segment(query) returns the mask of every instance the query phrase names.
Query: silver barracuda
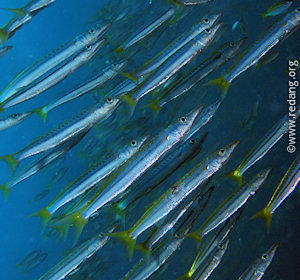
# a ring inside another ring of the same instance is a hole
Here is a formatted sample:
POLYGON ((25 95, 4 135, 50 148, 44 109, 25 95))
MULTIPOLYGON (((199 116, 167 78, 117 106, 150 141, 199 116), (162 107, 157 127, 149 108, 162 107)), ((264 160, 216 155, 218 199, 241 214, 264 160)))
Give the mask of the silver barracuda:
MULTIPOLYGON (((290 116, 286 115, 278 121, 263 137, 250 151, 240 165, 233 171, 227 174, 230 177, 236 180, 240 185, 242 182, 242 177, 245 171, 248 169, 264 156, 288 131, 289 127, 289 122, 290 116)), ((300 112, 300 108, 297 108, 294 119, 297 120, 300 112)))
POLYGON ((4 55, 10 50, 12 49, 12 46, 1 46, 0 49, 0 57, 4 55))
POLYGON ((130 144, 125 146, 116 153, 107 158, 106 160, 102 161, 95 165, 82 175, 77 178, 51 203, 45 208, 33 214, 40 217, 45 225, 55 212, 64 205, 82 194, 95 186, 101 181, 121 166, 136 153, 137 153, 142 146, 149 137, 141 137, 136 140, 132 140, 130 144))
POLYGON ((252 66, 254 65, 276 45, 280 42, 284 40, 287 36, 299 26, 300 22, 300 8, 298 8, 293 11, 285 16, 282 20, 275 24, 267 33, 264 37, 256 41, 253 46, 251 46, 230 70, 227 74, 213 81, 209 82, 209 84, 214 84, 222 88, 225 94, 233 80, 252 66))
POLYGON ((140 78, 152 72, 156 69, 166 61, 180 49, 192 40, 206 29, 211 28, 220 18, 221 14, 216 14, 209 16, 204 16, 200 22, 191 27, 191 29, 184 33, 174 41, 170 44, 162 51, 149 62, 144 65, 141 69, 134 73, 134 77, 140 78))
POLYGON ((293 191, 295 190, 299 183, 300 179, 300 155, 298 155, 287 171, 282 179, 278 185, 273 195, 265 208, 260 211, 252 217, 264 219, 266 223, 268 228, 270 227, 273 214, 276 210, 293 191))
POLYGON ((0 156, 0 159, 5 161, 9 164, 13 171, 15 170, 21 160, 40 153, 51 149, 60 145, 85 132, 88 132, 96 123, 109 117, 113 111, 117 108, 120 103, 118 99, 107 98, 106 100, 98 103, 91 108, 89 108, 83 111, 78 115, 69 121, 61 125, 52 131, 34 141, 30 144, 18 152, 11 155, 4 156, 0 156))
POLYGON ((47 153, 36 160, 30 163, 21 170, 9 181, 7 183, 0 185, 0 190, 4 192, 5 197, 7 198, 12 188, 21 182, 28 178, 32 176, 45 167, 48 166, 59 158, 63 156, 66 152, 73 148, 85 135, 85 133, 84 133, 67 142, 63 145, 59 146, 56 150, 53 150, 47 153))
POLYGON ((189 172, 185 175, 168 190, 159 198, 151 204, 151 205, 133 227, 126 231, 114 233, 112 236, 118 239, 125 244, 129 252, 130 257, 132 256, 137 237, 153 225, 155 224, 165 217, 193 192, 203 183, 206 181, 226 163, 237 146, 239 142, 235 142, 216 152, 196 166, 189 172))
POLYGON ((5 130, 18 124, 32 115, 32 112, 27 112, 23 113, 18 113, 12 114, 8 116, 0 118, 0 131, 5 130))
POLYGON ((218 207, 215 210, 208 218, 199 229, 188 235, 193 238, 197 241, 201 241, 202 237, 207 234, 214 229, 224 222, 246 203, 249 198, 255 194, 255 193, 261 186, 267 178, 272 168, 268 168, 258 174, 234 192, 218 207))
POLYGON ((262 254, 262 256, 255 261, 238 279, 239 280, 259 280, 263 277, 265 272, 271 263, 278 247, 280 243, 275 243, 271 248, 262 254))
MULTIPOLYGON (((45 121, 49 112, 50 111, 59 106, 77 98, 102 86, 104 83, 114 78, 119 72, 126 64, 127 62, 125 61, 120 63, 112 65, 106 68, 97 75, 82 83, 76 86, 69 92, 62 97, 54 100, 48 104, 39 109, 35 109, 33 112, 41 116, 44 121, 45 121)), ((112 97, 114 95, 108 95, 112 97)))
POLYGON ((204 4, 209 2, 213 0, 173 0, 176 2, 180 3, 184 5, 195 5, 204 4))
POLYGON ((58 69, 55 69, 54 72, 50 73, 45 77, 40 80, 36 83, 27 87, 23 90, 18 91, 16 96, 11 98, 4 102, 1 108, 5 109, 25 101, 34 97, 42 93, 55 85, 70 75, 80 67, 90 60, 104 44, 106 40, 102 40, 91 45, 87 46, 76 55, 70 59, 65 61, 62 65, 59 65, 58 69))
POLYGON ((62 220, 62 223, 72 223, 75 227, 77 231, 77 235, 80 234, 88 219, 96 212, 104 206, 112 203, 114 199, 123 197, 131 186, 148 170, 156 163, 174 146, 183 139, 191 128, 196 118, 203 108, 201 107, 192 111, 186 116, 182 117, 175 123, 171 125, 155 138, 150 141, 128 162, 123 166, 116 176, 109 180, 105 188, 95 195, 95 197, 83 208, 79 211, 62 220))
MULTIPOLYGON (((45 274, 37 280, 59 280, 64 279, 80 266, 80 265, 97 252, 109 241, 110 237, 102 233, 98 233, 93 237, 79 246, 72 250, 72 252, 45 274)), ((116 230, 117 226, 113 226, 108 232, 112 232, 116 230)))
POLYGON ((175 15, 175 10, 174 8, 170 8, 167 10, 158 17, 148 25, 142 27, 123 44, 115 50, 120 56, 126 49, 127 49, 150 34, 165 22, 175 15))
POLYGON ((170 88, 159 97, 158 100, 151 104, 149 106, 155 110, 159 110, 166 104, 172 100, 177 98, 185 93, 211 73, 235 56, 235 55, 244 43, 246 38, 242 38, 242 39, 236 42, 229 43, 225 43, 208 58, 200 64, 193 69, 187 74, 176 82, 175 85, 170 88))
POLYGON ((222 26, 222 24, 217 24, 209 29, 205 29, 203 33, 202 33, 196 37, 189 43, 181 49, 172 57, 170 57, 168 61, 160 67, 156 73, 147 80, 145 82, 137 91, 130 95, 125 95, 123 99, 133 106, 143 97, 148 93, 154 90, 164 83, 178 71, 188 63, 198 54, 210 44, 222 26))
MULTIPOLYGON (((41 77, 50 70, 54 68, 61 63, 79 51, 87 45, 91 45, 98 41, 101 36, 110 28, 111 24, 108 24, 103 26, 97 26, 91 29, 87 32, 83 34, 76 37, 75 39, 64 44, 59 48, 55 51, 50 53, 50 54, 39 60, 19 74, 17 76, 0 94, 0 104, 14 95, 20 90, 27 86, 41 77)), ((1 35, 1 29, 0 31, 0 37, 1 35)))

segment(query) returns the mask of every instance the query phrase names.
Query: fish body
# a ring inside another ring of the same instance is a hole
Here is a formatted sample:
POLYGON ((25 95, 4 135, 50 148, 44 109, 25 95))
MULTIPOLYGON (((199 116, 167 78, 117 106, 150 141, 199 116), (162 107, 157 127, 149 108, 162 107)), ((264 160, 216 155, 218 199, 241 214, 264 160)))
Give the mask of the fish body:
POLYGON ((257 213, 254 217, 259 218, 261 218, 265 220, 268 228, 270 227, 271 221, 273 215, 276 210, 291 193, 295 190, 298 185, 300 178, 300 156, 298 155, 287 171, 282 179, 278 185, 273 195, 265 208, 257 213))
POLYGON ((25 5, 23 9, 26 13, 35 13, 45 8, 57 0, 33 0, 31 1, 25 5))
POLYGON ((17 76, 0 94, 0 103, 2 103, 33 82, 44 75, 50 70, 54 68, 67 59, 82 49, 86 46, 94 44, 110 27, 111 23, 103 26, 97 26, 91 29, 87 32, 83 34, 78 36, 73 40, 64 44, 59 48, 57 50, 42 58, 19 74, 17 76))
POLYGON ((17 93, 17 96, 13 97, 5 102, 5 103, 1 108, 5 109, 18 104, 34 97, 38 95, 52 87, 70 75, 80 67, 92 58, 103 45, 106 40, 102 40, 90 46, 90 45, 87 46, 81 51, 69 60, 68 60, 62 65, 47 76, 33 85, 29 86, 29 88, 26 88, 17 93))
POLYGON ((264 19, 270 16, 275 16, 280 14, 284 12, 291 6, 293 2, 291 1, 281 1, 273 4, 266 12, 262 14, 262 16, 264 19))
POLYGON ((209 2, 213 0, 174 0, 174 1, 184 5, 195 5, 204 4, 209 2))
POLYGON ((183 34, 173 42, 169 45, 152 60, 148 63, 140 70, 133 74, 138 78, 142 78, 141 77, 152 72, 156 69, 166 61, 180 49, 192 40, 202 32, 206 29, 210 28, 217 22, 221 15, 216 13, 215 15, 207 16, 203 17, 201 21, 197 24, 193 26, 190 30, 183 34))
POLYGON ((263 277, 266 270, 271 263, 278 247, 280 243, 275 243, 271 248, 264 253, 263 253, 261 257, 256 260, 238 279, 239 280, 259 280, 263 277))

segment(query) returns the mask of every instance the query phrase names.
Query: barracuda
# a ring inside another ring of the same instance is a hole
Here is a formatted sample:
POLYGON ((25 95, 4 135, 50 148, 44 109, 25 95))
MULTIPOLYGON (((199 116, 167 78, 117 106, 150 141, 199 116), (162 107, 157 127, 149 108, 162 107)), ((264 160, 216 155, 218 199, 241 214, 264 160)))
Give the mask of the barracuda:
POLYGON ((1 118, 0 121, 0 131, 5 130, 9 128, 18 124, 32 115, 32 112, 26 112, 24 113, 16 113, 6 117, 1 118))
POLYGON ((105 160, 98 163, 72 182, 56 199, 45 208, 32 215, 39 216, 42 220, 44 227, 51 218, 54 213, 60 208, 64 205, 100 183, 103 179, 107 177, 113 172, 121 166, 136 153, 137 153, 146 141, 149 136, 145 136, 147 137, 142 137, 136 140, 132 140, 129 145, 125 146, 116 153, 112 155, 105 160))
POLYGON ((266 207, 253 216, 253 218, 259 218, 264 219, 269 230, 271 223, 272 217, 277 208, 281 205, 286 198, 295 190, 298 185, 300 178, 300 155, 298 155, 287 171, 277 187, 274 193, 266 207))
POLYGON ((115 50, 120 56, 126 49, 127 49, 150 34, 156 29, 171 18, 175 13, 175 9, 171 8, 167 10, 153 21, 149 24, 141 28, 133 35, 123 44, 115 50))
POLYGON ((200 22, 195 25, 191 27, 191 29, 187 31, 170 44, 163 50, 151 60, 144 65, 141 69, 134 73, 134 77, 140 78, 152 72, 156 69, 166 61, 180 49, 192 40, 202 32, 206 29, 211 28, 220 18, 221 14, 216 14, 209 16, 204 16, 200 22))
MULTIPOLYGON (((14 95, 20 90, 35 81, 49 71, 79 51, 87 45, 91 45, 98 41, 101 36, 110 28, 111 24, 108 24, 104 26, 97 26, 91 29, 87 32, 64 44, 61 47, 42 58, 19 74, 17 76, 0 94, 0 103, 2 103, 6 100, 14 95)), ((0 38, 1 36, 1 29, 0 31, 0 38)))
POLYGON ((222 88, 224 94, 227 92, 229 87, 233 80, 252 66, 254 65, 276 45, 280 42, 284 40, 287 36, 299 26, 300 22, 300 8, 297 8, 292 12, 288 14, 280 21, 273 26, 267 33, 264 37, 256 41, 253 46, 250 47, 233 66, 228 73, 221 77, 217 79, 210 81, 208 84, 216 85, 222 88))
POLYGON ((263 277, 265 272, 272 261, 277 249, 279 245, 279 243, 275 243, 269 250, 262 254, 262 256, 255 261, 238 279, 239 280, 259 280, 263 277))
MULTIPOLYGON (((58 99, 53 100, 48 104, 39 109, 35 109, 33 112, 39 115, 45 121, 49 112, 55 108, 64 104, 81 96, 98 88, 108 81, 114 78, 119 72, 125 66, 127 62, 125 61, 117 64, 113 64, 113 65, 106 68, 97 75, 82 83, 76 86, 68 93, 62 97, 58 99)), ((114 95, 108 95, 112 97, 114 95)))
POLYGON ((116 99, 108 98, 106 99, 108 100, 100 102, 92 107, 85 110, 75 117, 56 128, 45 135, 40 137, 24 148, 16 153, 10 155, 4 156, 0 156, 0 160, 4 160, 7 164, 8 163, 13 172, 15 170, 21 160, 40 153, 51 149, 60 145, 84 132, 88 132, 96 123, 109 117, 113 111, 117 108, 120 102, 116 99))
POLYGON ((210 44, 222 26, 222 24, 218 24, 215 26, 211 27, 211 29, 205 29, 205 31, 196 37, 188 44, 181 49, 172 57, 170 57, 168 61, 160 67, 156 73, 147 80, 145 82, 137 91, 130 95, 124 95, 123 100, 127 102, 134 107, 138 101, 148 93, 152 91, 168 80, 173 75, 188 63, 198 54, 210 44))
POLYGON ((199 229, 188 235, 198 242, 202 240, 203 236, 207 234, 225 221, 230 217, 247 202, 248 199, 255 194, 255 193, 261 186, 267 178, 272 168, 268 168, 258 174, 234 192, 218 207, 216 209, 208 218, 199 229))
POLYGON ((204 182, 207 180, 225 164, 238 144, 238 142, 235 142, 216 152, 212 155, 196 166, 189 172, 185 175, 159 198, 155 201, 152 204, 146 211, 142 217, 138 220, 132 228, 126 231, 115 233, 110 235, 124 243, 128 250, 130 258, 132 257, 135 244, 137 237, 150 227, 158 222, 165 217, 204 182))
POLYGON ((126 164, 121 169, 116 176, 109 180, 105 188, 101 188, 100 192, 96 194, 94 198, 81 210, 63 219, 62 218, 61 224, 68 223, 66 224, 73 223, 77 231, 77 236, 79 236, 89 218, 96 212, 104 206, 112 203, 114 199, 123 197, 131 186, 151 167, 156 163, 174 146, 183 139, 191 128, 196 118, 202 110, 202 106, 192 111, 186 116, 182 117, 175 123, 171 125, 160 134, 141 149, 142 150, 126 164))
MULTIPOLYGON (((266 153, 286 134, 289 128, 289 115, 286 115, 276 123, 266 134, 250 151, 247 155, 243 161, 238 167, 237 169, 229 173, 226 175, 234 179, 241 185, 242 183, 242 177, 246 170, 247 170, 258 161, 265 156, 266 153)), ((297 108, 296 115, 295 119, 298 119, 300 112, 300 108, 297 108)))

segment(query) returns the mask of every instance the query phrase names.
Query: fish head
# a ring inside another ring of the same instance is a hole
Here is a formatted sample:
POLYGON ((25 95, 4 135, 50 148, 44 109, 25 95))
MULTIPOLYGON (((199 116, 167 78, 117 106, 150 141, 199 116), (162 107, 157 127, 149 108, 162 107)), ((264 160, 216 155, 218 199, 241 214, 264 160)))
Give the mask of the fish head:
POLYGON ((207 45, 214 39, 221 29, 224 24, 223 22, 220 23, 215 25, 210 28, 206 28, 204 31, 205 32, 200 34, 194 39, 196 39, 195 41, 203 45, 207 45))
POLYGON ((256 175, 257 180, 261 182, 262 183, 265 181, 272 169, 271 167, 269 168, 268 168, 260 172, 256 175))
POLYGON ((136 138, 137 139, 132 139, 129 144, 125 151, 125 155, 127 158, 130 157, 138 151, 147 141, 150 137, 150 133, 149 135, 144 136, 136 138))
POLYGON ((231 156, 233 152, 236 148, 238 145, 240 141, 238 140, 218 150, 213 156, 213 158, 217 158, 211 162, 215 162, 215 164, 219 165, 223 165, 231 156))
POLYGON ((262 263, 264 263, 269 264, 272 260, 276 252, 276 251, 280 244, 279 243, 275 243, 271 248, 262 254, 261 259, 262 263))
POLYGON ((223 54, 223 57, 224 55, 226 59, 230 59, 233 58, 240 49, 244 44, 247 39, 247 37, 244 37, 239 40, 234 42, 227 43, 227 47, 223 54))
POLYGON ((207 25, 207 29, 208 28, 212 26, 216 23, 217 23, 221 16, 221 13, 217 14, 209 15, 204 15, 206 16, 202 17, 201 22, 206 25, 207 25))
POLYGON ((118 63, 114 63, 111 65, 112 69, 113 70, 117 72, 119 71, 125 67, 128 61, 122 61, 118 63))
POLYGON ((81 59, 85 61, 89 60, 104 44, 106 41, 106 39, 103 39, 91 45, 86 45, 84 49, 82 51, 83 55, 80 56, 80 60, 81 59))

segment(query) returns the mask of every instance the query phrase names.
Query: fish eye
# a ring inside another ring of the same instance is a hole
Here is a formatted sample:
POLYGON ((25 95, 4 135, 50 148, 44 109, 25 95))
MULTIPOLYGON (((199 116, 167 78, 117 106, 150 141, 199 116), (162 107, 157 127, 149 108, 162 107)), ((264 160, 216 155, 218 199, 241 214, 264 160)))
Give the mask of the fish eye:
POLYGON ((95 31, 94 27, 93 29, 92 27, 89 31, 89 33, 94 33, 95 31))
POLYGON ((173 187, 172 185, 172 192, 175 192, 178 186, 174 185, 173 187))
POLYGON ((178 238, 179 236, 180 238, 180 234, 178 232, 174 234, 174 237, 178 238))
POLYGON ((210 105, 210 108, 214 108, 214 105, 210 105))
POLYGON ((103 237, 104 235, 102 232, 98 234, 99 237, 103 237))
POLYGON ((298 13, 300 13, 300 8, 296 8, 295 11, 298 13))
POLYGON ((204 32, 208 34, 212 32, 211 31, 210 29, 205 29, 204 32))
POLYGON ((218 153, 221 157, 222 156, 225 154, 225 149, 220 149, 218 153))
POLYGON ((258 177, 263 177, 263 173, 261 171, 258 175, 258 177))
POLYGON ((209 22, 208 18, 204 18, 202 21, 203 23, 208 24, 209 22))
POLYGON ((234 47, 236 45, 234 43, 230 43, 229 46, 230 47, 234 47))
POLYGON ((185 117, 181 117, 180 119, 180 123, 185 123, 186 122, 186 118, 185 117))
POLYGON ((195 141, 196 140, 192 139, 190 141, 191 144, 195 143, 195 141))
POLYGON ((16 114, 12 114, 11 117, 13 118, 17 118, 18 116, 18 114, 14 113, 16 114))
POLYGON ((111 104, 113 101, 113 99, 109 97, 106 99, 106 102, 111 104))
POLYGON ((264 254, 262 257, 263 260, 267 260, 268 256, 267 254, 264 254))
POLYGON ((199 198, 200 200, 204 199, 204 196, 202 194, 199 198))
POLYGON ((90 47, 92 46, 88 45, 87 44, 86 49, 90 50, 92 48, 90 47))
POLYGON ((223 249, 224 247, 224 245, 223 244, 219 244, 218 247, 219 249, 223 249))
POLYGON ((137 143, 136 140, 132 140, 130 144, 132 146, 136 146, 137 143))
POLYGON ((118 65, 115 63, 111 64, 115 67, 118 65))

